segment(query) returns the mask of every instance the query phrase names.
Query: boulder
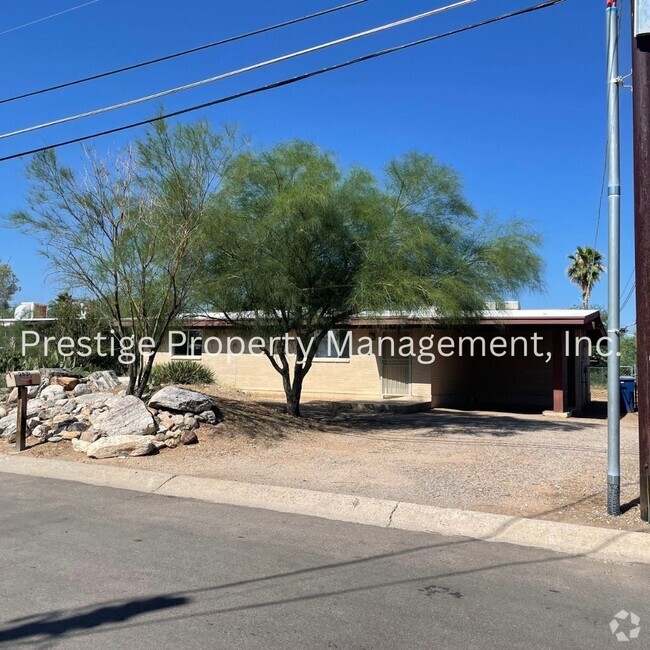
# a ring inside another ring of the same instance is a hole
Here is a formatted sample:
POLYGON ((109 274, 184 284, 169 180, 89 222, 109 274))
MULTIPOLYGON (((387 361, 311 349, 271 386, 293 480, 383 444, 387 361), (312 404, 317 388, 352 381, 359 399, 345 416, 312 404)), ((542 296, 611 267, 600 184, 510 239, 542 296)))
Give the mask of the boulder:
POLYGON ((149 405, 152 408, 169 411, 197 414, 210 410, 218 412, 218 408, 216 402, 212 397, 199 392, 169 386, 161 389, 152 396, 149 405))
POLYGON ((154 452, 156 448, 150 440, 140 435, 118 435, 108 438, 101 438, 89 445, 86 452, 88 457, 100 459, 105 458, 110 458, 122 456, 141 456, 148 455, 154 452))
POLYGON ((48 400, 56 400, 60 399, 65 396, 65 390, 61 385, 51 384, 43 389, 40 394, 40 398, 48 400))
POLYGON ((185 414, 183 421, 183 426, 189 430, 193 429, 198 428, 199 424, 195 416, 191 414, 185 414))
POLYGON ((8 413, 7 414, 7 410, 3 407, 0 407, 0 419, 6 417, 8 413))
MULTIPOLYGON (((13 426, 13 431, 15 432, 17 417, 17 409, 13 408, 6 416, 0 419, 0 433, 13 426)), ((29 419, 34 417, 42 410, 44 403, 41 399, 35 399, 27 402, 27 418, 29 419)))
POLYGON ((95 391, 109 391, 121 385, 115 371, 98 371, 89 375, 87 379, 88 385, 95 391))
POLYGON ((13 421, 3 428, 2 432, 1 437, 6 439, 10 443, 15 441, 17 430, 17 423, 15 419, 13 421))
POLYGON ((93 422, 94 430, 102 436, 112 437, 128 435, 141 436, 155 433, 155 421, 143 402, 135 396, 121 396, 114 397, 107 401, 108 410, 100 421, 93 422))

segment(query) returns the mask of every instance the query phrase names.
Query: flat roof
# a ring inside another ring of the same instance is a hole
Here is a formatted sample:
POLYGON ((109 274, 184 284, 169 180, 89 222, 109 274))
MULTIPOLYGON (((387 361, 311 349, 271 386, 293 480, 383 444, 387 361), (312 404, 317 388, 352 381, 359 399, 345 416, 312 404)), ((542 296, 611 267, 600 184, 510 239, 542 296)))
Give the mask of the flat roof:
MULTIPOLYGON (((602 325, 599 310, 565 309, 508 309, 506 310, 486 310, 479 316, 478 324, 487 325, 555 325, 584 326, 591 324, 595 328, 602 325)), ((439 314, 432 310, 424 310, 416 312, 405 313, 391 312, 385 312, 377 314, 365 313, 350 318, 347 324, 355 326, 391 325, 410 324, 414 325, 437 324, 440 320, 439 314)), ((233 324, 226 314, 219 312, 209 312, 204 315, 187 315, 184 320, 197 327, 213 327, 232 326, 233 324)), ((233 318, 248 320, 254 320, 255 316, 253 312, 235 315, 233 318)))

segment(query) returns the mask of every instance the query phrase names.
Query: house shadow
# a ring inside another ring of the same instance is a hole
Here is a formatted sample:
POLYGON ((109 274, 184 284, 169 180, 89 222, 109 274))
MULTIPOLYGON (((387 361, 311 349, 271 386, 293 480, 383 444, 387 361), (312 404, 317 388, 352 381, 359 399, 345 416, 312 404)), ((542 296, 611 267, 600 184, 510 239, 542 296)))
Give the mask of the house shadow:
POLYGON ((106 625, 126 622, 141 615, 179 607, 191 602, 186 596, 168 595, 161 595, 148 598, 126 601, 108 602, 92 609, 86 608, 70 612, 54 611, 34 616, 16 619, 6 622, 10 626, 0 630, 0 644, 14 644, 23 639, 39 639, 45 642, 62 638, 79 631, 88 631, 106 625))

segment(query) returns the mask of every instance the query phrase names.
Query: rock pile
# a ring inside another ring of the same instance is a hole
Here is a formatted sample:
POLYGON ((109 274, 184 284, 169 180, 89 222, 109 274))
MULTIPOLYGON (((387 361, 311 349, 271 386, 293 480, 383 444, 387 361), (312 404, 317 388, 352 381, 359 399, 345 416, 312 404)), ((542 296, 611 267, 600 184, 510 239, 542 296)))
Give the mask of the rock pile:
MULTIPOLYGON (((119 389, 120 381, 112 371, 96 372, 85 378, 67 371, 56 369, 44 369, 40 371, 43 379, 40 386, 30 387, 27 414, 28 435, 50 442, 70 441, 74 449, 92 458, 106 458, 122 456, 139 456, 153 453, 162 448, 169 448, 198 443, 196 431, 201 425, 215 426, 224 419, 214 398, 201 393, 169 386, 161 389, 151 396, 148 403, 119 389)), ((5 398, 6 406, 0 406, 0 436, 9 442, 15 442, 17 410, 15 404, 17 396, 14 390, 5 398)))

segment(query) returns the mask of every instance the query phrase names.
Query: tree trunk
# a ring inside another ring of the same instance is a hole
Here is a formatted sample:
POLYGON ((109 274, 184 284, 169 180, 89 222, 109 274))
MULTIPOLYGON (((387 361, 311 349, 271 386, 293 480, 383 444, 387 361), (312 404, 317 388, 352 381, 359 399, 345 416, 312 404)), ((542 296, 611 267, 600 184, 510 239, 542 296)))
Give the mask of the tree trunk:
POLYGON ((148 383, 151 373, 155 357, 152 353, 148 358, 144 367, 139 381, 135 391, 136 396, 141 399, 147 388, 148 383))
POLYGON ((128 374, 129 378, 129 382, 127 390, 127 395, 134 395, 136 388, 137 374, 137 370, 134 364, 129 365, 129 370, 128 374))
POLYGON ((300 408, 300 403, 304 376, 297 366, 294 373, 294 380, 292 385, 288 371, 286 378, 283 373, 283 381, 286 399, 286 408, 287 414, 296 417, 301 417, 300 408))

